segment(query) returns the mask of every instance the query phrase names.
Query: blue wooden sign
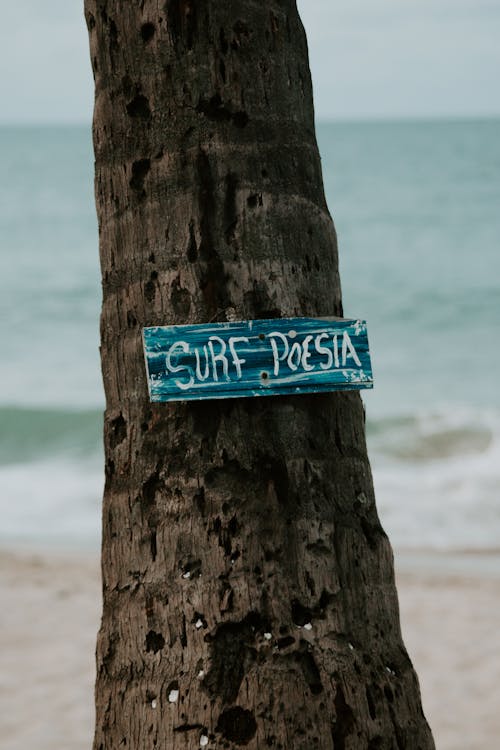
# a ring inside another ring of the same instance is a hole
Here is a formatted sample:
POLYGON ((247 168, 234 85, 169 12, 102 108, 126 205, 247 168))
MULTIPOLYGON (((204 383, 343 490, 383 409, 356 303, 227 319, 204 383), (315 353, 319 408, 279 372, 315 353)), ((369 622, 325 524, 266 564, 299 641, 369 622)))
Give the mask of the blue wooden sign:
POLYGON ((150 397, 153 402, 233 398, 321 392, 350 389, 373 388, 373 380, 365 321, 334 318, 287 318, 280 319, 154 327, 142 329, 150 397))

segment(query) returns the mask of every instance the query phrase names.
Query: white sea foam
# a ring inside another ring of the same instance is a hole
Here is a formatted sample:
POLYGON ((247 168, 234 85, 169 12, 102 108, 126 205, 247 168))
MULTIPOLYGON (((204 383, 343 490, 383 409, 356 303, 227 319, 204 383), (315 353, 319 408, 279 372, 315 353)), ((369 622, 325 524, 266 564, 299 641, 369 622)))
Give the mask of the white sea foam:
POLYGON ((0 467, 0 539, 10 543, 19 542, 52 543, 64 547, 98 545, 100 525, 100 501, 103 485, 103 473, 100 463, 96 458, 77 461, 62 457, 28 463, 18 463, 0 467))
POLYGON ((369 440, 378 507, 381 519, 394 544, 399 547, 432 547, 446 549, 480 549, 500 547, 500 416, 496 412, 484 410, 480 412, 464 409, 451 409, 446 412, 432 412, 399 421, 399 425, 388 420, 383 430, 379 424, 369 440))

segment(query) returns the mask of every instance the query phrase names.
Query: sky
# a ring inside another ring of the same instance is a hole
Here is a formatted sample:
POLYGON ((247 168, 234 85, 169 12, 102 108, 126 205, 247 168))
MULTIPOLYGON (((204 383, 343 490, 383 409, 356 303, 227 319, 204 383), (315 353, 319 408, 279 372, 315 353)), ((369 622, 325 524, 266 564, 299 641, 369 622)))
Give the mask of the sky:
MULTIPOLYGON (((500 0, 297 0, 308 38, 317 119, 364 119, 422 117, 464 117, 500 115, 500 0)), ((90 67, 86 26, 83 17, 83 0, 16 0, 3 5, 0 31, 0 123, 24 123, 89 122, 92 113, 93 85, 90 67)))

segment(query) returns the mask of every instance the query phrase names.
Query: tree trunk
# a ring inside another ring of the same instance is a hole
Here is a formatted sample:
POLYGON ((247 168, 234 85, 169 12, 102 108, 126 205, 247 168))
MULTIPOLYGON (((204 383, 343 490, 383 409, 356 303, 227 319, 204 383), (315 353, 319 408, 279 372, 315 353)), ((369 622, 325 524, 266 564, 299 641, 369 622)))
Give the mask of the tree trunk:
POLYGON ((325 201, 314 129, 312 97, 305 36, 293 0, 271 2, 179 0, 122 3, 117 0, 85 0, 96 89, 94 137, 103 292, 101 355, 107 407, 105 417, 106 483, 104 496, 102 560, 104 607, 97 648, 95 750, 217 748, 332 750, 434 747, 421 707, 417 680, 401 638, 391 548, 378 520, 365 444, 363 406, 354 393, 150 405, 140 334, 143 326, 290 316, 342 315, 335 231, 325 201))

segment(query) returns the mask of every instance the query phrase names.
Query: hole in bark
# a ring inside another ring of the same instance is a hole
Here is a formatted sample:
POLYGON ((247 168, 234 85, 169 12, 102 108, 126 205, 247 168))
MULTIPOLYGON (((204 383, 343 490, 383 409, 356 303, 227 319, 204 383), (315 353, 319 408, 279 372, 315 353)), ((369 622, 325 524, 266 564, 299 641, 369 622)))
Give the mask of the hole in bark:
POLYGON ((153 37, 155 33, 155 28, 154 24, 150 22, 145 22, 141 27, 141 37, 145 43, 149 42, 153 37))
POLYGON ((236 744, 243 745, 247 745, 255 735, 257 730, 257 726, 254 714, 250 711, 236 706, 224 711, 219 717, 216 732, 220 732, 226 739, 236 744))
POLYGON ((179 682, 176 680, 172 680, 167 687, 166 691, 167 695, 173 690, 179 690, 179 682))
POLYGON ((326 609, 329 605, 335 601, 335 596, 331 593, 324 589, 323 590, 319 600, 319 604, 320 610, 326 609))
POLYGON ((154 302, 156 294, 156 286, 153 279, 149 279, 151 280, 147 281, 144 287, 144 295, 146 300, 150 303, 154 302))
POLYGON ((90 32, 94 29, 96 22, 95 23, 95 18, 92 13, 88 13, 87 18, 87 26, 90 32))
POLYGON ((132 176, 129 183, 131 188, 138 193, 145 195, 144 190, 144 181, 150 169, 150 159, 142 159, 132 163, 132 176))
POLYGON ((193 500, 202 516, 204 515, 205 509, 205 490, 202 485, 193 496, 193 500))
POLYGON ((394 695, 390 687, 385 685, 384 690, 384 694, 386 698, 389 703, 392 703, 394 699, 394 695))
POLYGON ((153 562, 156 560, 157 552, 157 536, 155 531, 154 530, 151 534, 150 539, 150 546, 151 554, 153 562))
POLYGON ((186 619, 184 614, 183 613, 182 620, 182 628, 180 636, 180 638, 181 645, 184 649, 187 645, 187 638, 186 623, 186 619))
POLYGON ((128 328, 134 328, 137 324, 137 320, 135 316, 132 311, 128 311, 127 314, 127 324, 128 328))
POLYGON ((207 634, 205 638, 211 645, 211 667, 203 682, 205 689, 214 697, 220 696, 223 702, 230 703, 235 701, 244 676, 256 658, 256 652, 254 646, 256 632, 267 632, 271 629, 268 622, 263 619, 257 612, 250 612, 244 620, 237 622, 224 623, 218 627, 214 635, 207 634))
POLYGON ((302 627, 303 626, 311 621, 313 617, 313 614, 311 609, 301 604, 297 599, 293 599, 291 605, 292 620, 294 624, 302 627))
POLYGON ((187 732, 202 729, 202 725, 197 723, 191 724, 186 723, 186 724, 179 725, 175 727, 174 727, 173 731, 176 732, 187 732))
POLYGON ((160 489, 163 485, 162 479, 160 480, 158 471, 155 471, 148 479, 143 485, 142 490, 142 496, 145 506, 149 507, 155 502, 156 494, 160 489))
POLYGON ((253 209, 257 207, 257 205, 261 206, 263 205, 262 196, 263 195, 259 194, 255 193, 256 194, 252 194, 247 197, 247 203, 248 207, 253 209))
POLYGON ((229 121, 232 116, 231 111, 223 103, 219 94, 216 94, 209 99, 200 98, 196 110, 212 121, 229 121))
POLYGON ((117 29, 116 24, 113 19, 109 18, 109 26, 110 46, 110 50, 112 53, 116 51, 118 47, 118 33, 117 29))
POLYGON ((162 650, 165 645, 165 640, 162 634, 151 630, 146 635, 145 643, 146 651, 156 653, 161 650, 162 650))
POLYGON ((346 702, 342 688, 338 683, 335 698, 335 704, 336 718, 331 730, 335 750, 345 750, 346 746, 346 740, 353 731, 355 723, 353 712, 351 708, 346 702))
POLYGON ((153 264, 156 262, 155 255, 154 253, 151 253, 148 258, 149 262, 153 264))
POLYGON ((198 256, 198 250, 194 231, 194 227, 193 222, 190 222, 189 229, 189 239, 187 253, 188 262, 192 263, 196 261, 198 256))
POLYGON ((226 81, 226 67, 224 61, 221 59, 219 62, 219 70, 221 78, 224 84, 226 81))
POLYGON ((110 443, 111 448, 114 449, 118 445, 125 440, 127 433, 127 424, 122 414, 121 414, 111 422, 110 443))
POLYGON ((218 540, 219 544, 224 550, 226 556, 231 556, 231 560, 236 560, 240 553, 237 550, 232 553, 232 538, 238 533, 239 525, 236 516, 233 516, 225 527, 223 527, 222 522, 219 516, 217 516, 213 523, 213 531, 218 534, 218 540))
POLYGON ((277 647, 281 650, 287 648, 293 644, 294 642, 295 644, 295 639, 291 636, 286 636, 277 640, 277 647))
POLYGON ((130 117, 134 118, 138 118, 148 120, 151 118, 151 112, 148 99, 142 95, 137 95, 127 104, 126 109, 130 117))
POLYGON ((196 578, 200 576, 202 567, 201 560, 197 559, 192 559, 187 561, 182 567, 182 574, 184 578, 196 578))
POLYGON ((201 628, 206 629, 207 627, 207 622, 203 614, 196 611, 195 611, 191 620, 191 624, 195 625, 196 629, 200 629, 201 628))
POLYGON ((210 120, 216 122, 227 122, 232 121, 236 127, 241 128, 245 127, 249 120, 248 114, 244 111, 232 112, 231 105, 225 105, 218 93, 217 93, 209 99, 200 98, 196 110, 198 113, 202 114, 210 120))
POLYGON ((197 29, 197 19, 196 4, 195 0, 171 0, 164 6, 167 14, 169 32, 176 47, 182 39, 188 50, 192 49, 195 33, 197 29))

